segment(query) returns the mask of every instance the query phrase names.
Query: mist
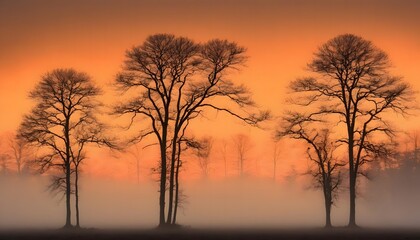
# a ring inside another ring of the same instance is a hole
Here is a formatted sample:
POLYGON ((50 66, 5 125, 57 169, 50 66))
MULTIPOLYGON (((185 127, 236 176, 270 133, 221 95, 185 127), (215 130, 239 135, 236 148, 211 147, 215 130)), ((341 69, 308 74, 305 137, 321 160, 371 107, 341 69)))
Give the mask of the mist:
MULTIPOLYGON (((271 180, 254 177, 240 178, 190 180, 182 183, 182 202, 178 218, 181 225, 193 228, 277 228, 320 227, 324 225, 325 210, 321 191, 311 188, 310 179, 303 176, 296 176, 296 178, 275 182, 271 180)), ((150 180, 137 183, 130 181, 84 176, 81 181, 80 205, 82 226, 88 228, 123 229, 144 229, 156 227, 158 223, 158 184, 150 180)), ((50 229, 63 227, 65 220, 65 208, 61 193, 54 195, 46 189, 49 183, 49 176, 43 176, 3 174, 0 178, 0 188, 2 195, 0 199, 0 229, 36 229, 45 228, 50 229)), ((406 175, 379 173, 370 181, 361 182, 359 196, 357 200, 357 221, 361 227, 415 228, 420 228, 420 210, 417 205, 420 201, 420 192, 416 187, 419 178, 408 180, 406 175)), ((332 210, 332 222, 334 226, 345 226, 348 221, 348 197, 347 190, 344 186, 332 210)))

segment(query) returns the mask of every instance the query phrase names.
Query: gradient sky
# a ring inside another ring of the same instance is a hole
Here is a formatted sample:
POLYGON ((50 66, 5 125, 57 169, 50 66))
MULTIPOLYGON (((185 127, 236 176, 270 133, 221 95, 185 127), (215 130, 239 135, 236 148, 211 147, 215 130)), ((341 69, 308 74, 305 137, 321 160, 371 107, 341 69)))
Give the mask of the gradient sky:
MULTIPOLYGON (((369 40, 389 54, 393 66, 390 72, 404 77, 416 91, 420 90, 420 13, 420 1, 411 0, 403 1, 399 0, 365 1, 323 0, 319 1, 307 0, 274 1, 264 0, 183 0, 179 1, 161 0, 136 1, 132 0, 75 0, 71 1, 43 0, 0 0, 0 112, 1 116, 0 133, 15 130, 20 123, 22 115, 29 111, 31 103, 26 96, 44 73, 58 67, 71 67, 88 73, 96 82, 107 89, 106 101, 111 103, 114 96, 108 87, 121 67, 125 50, 134 45, 141 44, 147 36, 156 33, 170 33, 188 37, 200 42, 215 38, 220 38, 235 41, 248 49, 249 60, 245 69, 230 78, 246 83, 253 93, 256 101, 262 108, 270 108, 274 114, 279 114, 287 107, 284 103, 288 83, 298 77, 308 75, 305 68, 318 46, 339 34, 352 33, 369 40)), ((235 120, 228 124, 222 116, 218 116, 213 132, 217 137, 229 139, 234 134, 242 131, 252 135, 258 143, 254 155, 270 157, 269 149, 259 146, 270 139, 272 132, 245 128, 235 120)), ((395 122, 406 130, 417 129, 420 118, 406 119, 398 118, 395 122)), ((195 135, 206 135, 198 122, 194 129, 195 135)), ((113 169, 107 163, 101 163, 94 169, 107 168, 113 169)), ((215 116, 210 115, 210 121, 215 120, 215 116)))

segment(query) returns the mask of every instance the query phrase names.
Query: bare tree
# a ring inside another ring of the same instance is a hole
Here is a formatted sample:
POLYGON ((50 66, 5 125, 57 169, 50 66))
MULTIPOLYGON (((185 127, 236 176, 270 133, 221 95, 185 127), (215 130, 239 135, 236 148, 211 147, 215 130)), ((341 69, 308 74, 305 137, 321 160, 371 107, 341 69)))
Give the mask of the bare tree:
POLYGON ((340 141, 348 145, 348 155, 350 198, 350 207, 349 226, 356 226, 356 191, 357 175, 363 174, 362 166, 378 157, 376 156, 385 150, 382 140, 393 135, 394 132, 385 118, 386 112, 394 112, 404 114, 410 108, 407 104, 412 92, 408 84, 398 77, 390 76, 387 71, 389 64, 388 56, 369 41, 351 34, 344 34, 336 37, 321 46, 315 54, 313 59, 308 65, 309 70, 318 75, 316 79, 312 77, 299 79, 291 83, 290 89, 301 96, 294 102, 312 112, 312 117, 333 117, 339 126, 344 126, 346 134, 340 141))
POLYGON ((140 148, 139 144, 134 144, 133 149, 128 152, 134 159, 135 160, 136 170, 136 179, 138 185, 140 182, 140 169, 141 153, 141 146, 140 148))
POLYGON ((42 155, 37 158, 37 162, 43 172, 52 168, 63 174, 56 177, 57 181, 54 181, 58 188, 64 187, 66 200, 66 216, 65 227, 71 227, 71 199, 72 187, 71 176, 75 169, 72 163, 75 158, 80 160, 83 155, 83 147, 80 146, 81 128, 85 128, 91 124, 95 125, 94 114, 98 105, 95 99, 101 92, 92 82, 88 75, 71 69, 56 69, 42 76, 41 80, 30 93, 30 98, 36 102, 36 105, 29 114, 25 115, 18 132, 18 137, 42 149, 42 155))
POLYGON ((1 169, 0 173, 7 173, 9 170, 9 165, 8 167, 10 156, 4 153, 0 153, 0 165, 1 169))
POLYGON ((221 152, 224 164, 224 173, 226 179, 227 176, 227 143, 225 139, 222 140, 221 152))
POLYGON ((118 88, 123 92, 136 92, 136 96, 129 101, 121 104, 116 108, 116 114, 128 114, 132 116, 132 124, 137 117, 150 123, 133 138, 133 142, 139 141, 145 137, 153 134, 157 138, 161 155, 159 165, 160 172, 159 225, 163 226, 172 223, 175 189, 175 182, 178 148, 177 142, 180 141, 180 134, 189 121, 203 114, 205 109, 212 109, 227 113, 250 124, 254 124, 267 118, 268 113, 247 114, 246 108, 255 106, 250 97, 249 91, 243 85, 237 85, 225 78, 228 71, 239 66, 245 61, 244 48, 240 47, 235 43, 219 40, 212 40, 204 44, 197 44, 189 39, 168 34, 157 34, 148 37, 144 43, 127 51, 126 58, 123 71, 119 74, 116 80, 118 88), (227 106, 212 104, 217 99, 226 99, 231 103, 242 108, 235 109, 227 106), (167 183, 169 192, 167 217, 165 221, 165 210, 166 190, 167 183))
POLYGON ((195 68, 196 63, 192 57, 196 54, 197 48, 189 39, 180 38, 176 40, 175 36, 167 34, 156 34, 148 37, 142 45, 133 48, 127 52, 124 67, 124 71, 117 76, 116 82, 119 89, 124 92, 129 90, 138 91, 136 96, 127 103, 120 104, 116 109, 116 114, 132 114, 132 123, 135 117, 140 116, 142 120, 149 119, 150 127, 144 129, 136 136, 135 140, 140 140, 149 135, 154 134, 158 141, 160 149, 161 159, 159 163, 160 174, 159 219, 159 226, 165 225, 165 205, 167 177, 167 154, 168 148, 170 120, 173 116, 170 116, 173 103, 173 95, 177 93, 177 88, 183 85, 179 80, 179 76, 175 78, 169 75, 172 72, 190 74, 190 68, 195 68), (184 54, 181 59, 176 59, 172 54, 175 49, 182 49, 184 54))
POLYGON ((340 163, 335 159, 334 152, 337 147, 336 142, 331 139, 329 129, 323 129, 319 130, 310 125, 318 122, 318 121, 298 113, 290 112, 284 116, 282 129, 277 132, 277 137, 288 137, 293 139, 302 140, 308 144, 307 155, 313 166, 309 169, 308 174, 312 176, 314 180, 314 187, 322 189, 324 197, 326 227, 331 227, 331 206, 333 205, 333 201, 337 196, 338 188, 342 181, 340 167, 344 166, 344 163, 340 163))
POLYGON ((409 137, 413 144, 413 161, 417 164, 419 163, 418 154, 419 150, 419 146, 418 146, 420 139, 420 135, 419 131, 413 131, 412 134, 409 135, 409 137))
POLYGON ((206 178, 208 176, 209 172, 210 158, 212 150, 213 144, 213 139, 210 137, 204 137, 198 141, 198 145, 196 149, 195 150, 195 154, 198 158, 199 166, 203 175, 206 178))
POLYGON ((325 226, 327 227, 331 227, 331 208, 333 204, 334 199, 336 199, 338 195, 338 189, 342 181, 342 177, 340 169, 345 164, 337 162, 334 155, 334 151, 336 147, 334 142, 330 141, 330 134, 328 129, 322 129, 319 138, 314 137, 312 142, 310 143, 312 148, 308 148, 307 153, 310 160, 315 164, 314 169, 310 169, 309 172, 314 178, 316 180, 315 187, 322 189, 324 195, 325 211, 326 216, 325 221, 326 221, 325 226))
POLYGON ((11 150, 11 156, 13 157, 16 164, 16 168, 19 175, 22 173, 22 169, 25 168, 29 167, 30 163, 30 158, 34 156, 33 153, 34 149, 31 148, 29 143, 25 141, 25 140, 14 135, 9 137, 9 146, 11 150))
POLYGON ((389 169, 395 169, 400 168, 400 170, 413 173, 419 170, 418 166, 420 162, 419 163, 418 155, 420 150, 418 146, 419 138, 419 131, 412 131, 406 134, 400 141, 401 145, 405 146, 404 150, 401 149, 395 153, 395 157, 388 159, 383 159, 387 161, 384 164, 384 170, 389 169))
POLYGON ((1 137, 0 140, 0 173, 4 174, 8 172, 10 157, 5 148, 3 145, 3 142, 1 137))
POLYGON ((238 158, 238 168, 239 174, 242 178, 244 176, 245 168, 245 163, 248 159, 248 154, 252 146, 249 136, 242 134, 236 134, 238 135, 234 136, 233 140, 238 158))

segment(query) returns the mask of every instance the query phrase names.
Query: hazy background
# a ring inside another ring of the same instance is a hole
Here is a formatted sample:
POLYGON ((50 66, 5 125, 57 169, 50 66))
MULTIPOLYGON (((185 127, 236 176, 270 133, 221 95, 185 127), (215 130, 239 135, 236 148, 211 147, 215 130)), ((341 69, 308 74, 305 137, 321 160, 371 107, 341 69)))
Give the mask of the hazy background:
MULTIPOLYGON (((111 84, 121 67, 125 51, 134 45, 141 44, 147 36, 156 33, 171 33, 203 42, 213 38, 228 39, 246 47, 249 60, 246 67, 229 77, 246 84, 253 93, 255 101, 263 108, 272 110, 275 116, 287 108, 285 104, 288 82, 306 74, 305 67, 317 47, 338 34, 353 33, 369 40, 389 54, 393 66, 390 72, 404 77, 416 91, 420 90, 420 34, 419 21, 420 1, 408 0, 363 1, 327 0, 314 1, 310 0, 271 1, 267 0, 228 0, 204 1, 186 0, 177 1, 161 0, 138 1, 130 0, 84 0, 66 1, 44 0, 0 0, 0 134, 3 148, 7 141, 4 137, 17 129, 23 115, 29 111, 32 105, 27 95, 44 73, 58 67, 71 67, 88 73, 105 91, 102 100, 110 105, 116 98, 111 84)), ((210 113, 192 126, 191 133, 197 136, 213 135, 216 140, 209 179, 203 179, 194 158, 190 158, 182 175, 184 193, 188 196, 185 208, 179 215, 179 222, 186 225, 227 227, 244 226, 322 226, 324 219, 322 196, 319 191, 308 190, 309 183, 301 177, 294 181, 292 176, 306 169, 305 149, 297 142, 285 141, 281 143, 277 180, 272 181, 272 136, 276 121, 268 123, 265 130, 252 129, 222 115, 210 113), (253 144, 246 165, 247 179, 238 179, 237 166, 232 137, 239 133, 249 135, 253 144), (220 152, 222 140, 227 142, 229 164, 226 178, 220 152)), ((140 168, 141 172, 140 184, 136 183, 135 158, 129 154, 113 154, 106 150, 92 149, 82 174, 81 191, 81 225, 87 227, 148 227, 157 225, 158 199, 156 177, 151 172, 158 159, 157 149, 149 148, 141 152, 140 168)), ((0 227, 61 227, 64 221, 64 202, 60 202, 60 196, 53 197, 46 189, 48 176, 19 178, 7 175, 0 177, 0 227)), ((420 226, 419 190, 410 184, 392 185, 384 178, 378 178, 369 184, 363 184, 358 204, 357 214, 360 225, 371 226, 420 226), (369 192, 374 183, 377 190, 369 192)), ((347 224, 347 192, 345 188, 332 213, 333 225, 347 224)), ((407 119, 395 118, 395 126, 408 132, 418 129, 419 117, 407 119)))
MULTIPOLYGON (((287 181, 281 184, 259 179, 231 179, 223 181, 191 181, 184 184, 186 200, 178 215, 179 224, 197 228, 204 227, 233 228, 252 227, 256 228, 321 227, 324 223, 324 214, 322 193, 308 188, 307 183, 287 181)), ((147 228, 156 226, 158 219, 158 195, 155 182, 136 183, 118 180, 83 178, 81 182, 80 206, 81 212, 81 226, 89 228, 147 228)), ((19 178, 1 176, 0 183, 2 197, 0 199, 0 229, 19 228, 58 228, 63 225, 65 213, 64 201, 60 201, 61 195, 54 196, 46 190, 47 179, 40 177, 19 178)), ((418 206, 420 199, 419 182, 398 186, 376 179, 361 191, 357 203, 357 214, 358 224, 365 227, 420 228, 419 220, 420 210, 418 206)), ((348 222, 348 195, 343 192, 332 211, 332 221, 335 226, 345 226, 348 222)))

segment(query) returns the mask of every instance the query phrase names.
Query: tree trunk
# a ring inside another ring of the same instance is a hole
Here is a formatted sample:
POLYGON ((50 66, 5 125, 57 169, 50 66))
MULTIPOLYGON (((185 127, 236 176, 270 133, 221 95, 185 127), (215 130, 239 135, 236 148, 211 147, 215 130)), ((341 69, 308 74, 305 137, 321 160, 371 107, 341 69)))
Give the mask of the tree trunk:
POLYGON ((355 204, 356 199, 356 174, 352 172, 350 174, 350 208, 349 227, 356 227, 356 207, 355 209, 356 203, 355 204))
MULTIPOLYGON (((177 134, 175 133, 173 139, 172 144, 171 163, 170 169, 169 188, 169 196, 168 209, 168 213, 166 223, 171 225, 172 221, 173 206, 174 200, 174 189, 175 167, 177 148, 177 134)), ((175 132, 178 131, 175 128, 175 132)))
POLYGON ((80 228, 80 223, 79 206, 79 193, 78 182, 79 176, 78 171, 78 167, 76 164, 75 173, 75 201, 76 219, 76 227, 79 228, 80 228))
POLYGON ((167 132, 166 134, 167 129, 165 125, 162 128, 162 135, 161 150, 160 148, 161 154, 161 163, 160 182, 160 186, 159 207, 159 226, 161 227, 165 226, 165 207, 166 187, 166 179, 167 179, 166 175, 167 171, 166 166, 166 148, 167 132))
POLYGON ((326 212, 326 220, 325 227, 328 228, 332 227, 331 220, 331 202, 328 203, 326 200, 325 206, 326 210, 325 208, 326 212))
POLYGON ((354 162, 354 152, 353 145, 354 145, 352 132, 351 130, 351 134, 349 131, 349 145, 348 143, 349 149, 349 181, 350 195, 349 193, 350 201, 349 224, 347 225, 350 227, 355 227, 356 225, 356 214, 355 210, 356 190, 356 176, 354 162))
POLYGON ((17 165, 18 175, 21 175, 21 161, 20 157, 17 161, 17 165))
POLYGON ((332 195, 332 187, 331 178, 330 176, 331 172, 330 165, 328 165, 327 173, 324 169, 324 167, 323 162, 321 166, 322 168, 322 188, 324 197, 325 213, 325 227, 328 228, 332 227, 331 223, 331 215, 332 195))
POLYGON ((66 176, 66 220, 65 227, 67 228, 72 226, 71 223, 71 170, 70 149, 70 143, 69 126, 70 120, 68 116, 66 116, 66 119, 64 129, 65 140, 66 150, 65 172, 66 176))
POLYGON ((178 154, 178 156, 175 177, 175 195, 174 210, 172 222, 172 224, 176 224, 177 215, 177 211, 179 202, 179 171, 181 163, 180 160, 180 154, 178 154))
POLYGON ((332 198, 332 194, 331 189, 327 188, 324 187, 324 192, 325 210, 325 215, 326 213, 325 220, 325 227, 328 228, 332 227, 331 220, 331 214, 332 198))
POLYGON ((350 201, 350 206, 349 223, 348 227, 355 227, 356 225, 356 175, 355 171, 356 171, 354 164, 354 148, 353 150, 354 144, 354 131, 352 125, 349 124, 351 120, 347 119, 347 132, 349 140, 348 146, 349 148, 349 179, 350 195, 349 193, 350 201))
POLYGON ((65 165, 66 169, 66 222, 64 227, 67 228, 68 228, 72 226, 71 223, 71 176, 70 161, 67 161, 65 165))

